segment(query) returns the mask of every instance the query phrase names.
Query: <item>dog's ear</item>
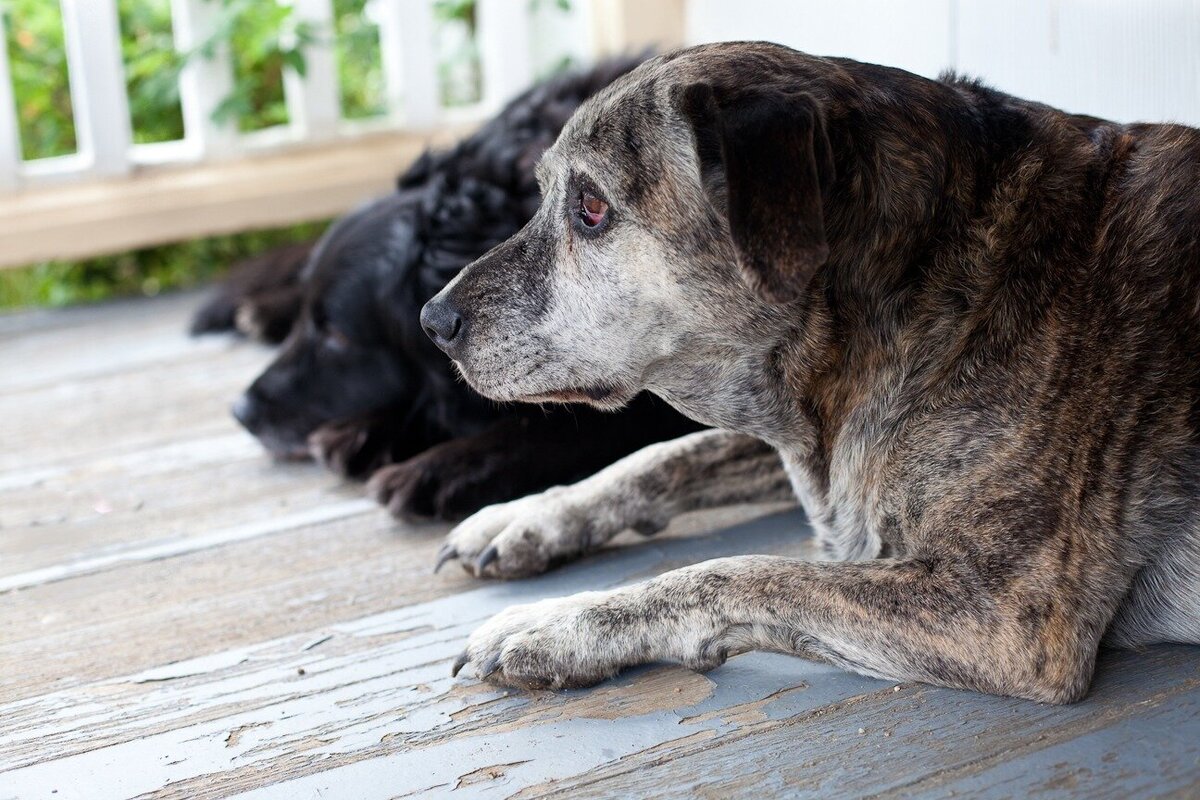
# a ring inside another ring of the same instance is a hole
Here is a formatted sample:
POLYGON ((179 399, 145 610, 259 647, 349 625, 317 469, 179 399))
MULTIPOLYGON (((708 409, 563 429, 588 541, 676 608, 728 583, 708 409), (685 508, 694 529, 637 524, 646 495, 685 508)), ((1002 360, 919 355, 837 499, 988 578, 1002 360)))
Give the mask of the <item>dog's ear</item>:
POLYGON ((748 285, 766 301, 782 304, 799 299, 816 270, 828 259, 829 249, 825 234, 823 196, 834 176, 833 160, 821 110, 811 95, 772 88, 753 88, 730 94, 716 90, 706 82, 685 86, 678 97, 680 110, 693 129, 700 165, 702 183, 712 204, 726 216, 740 269, 748 285))

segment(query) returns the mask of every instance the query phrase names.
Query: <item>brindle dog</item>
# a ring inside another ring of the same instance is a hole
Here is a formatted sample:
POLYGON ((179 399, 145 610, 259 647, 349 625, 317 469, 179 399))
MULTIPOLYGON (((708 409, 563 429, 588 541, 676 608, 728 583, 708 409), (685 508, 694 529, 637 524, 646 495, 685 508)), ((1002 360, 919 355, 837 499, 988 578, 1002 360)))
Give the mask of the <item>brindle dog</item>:
MULTIPOLYGON (((1179 125, 1123 125, 1068 114, 952 77, 934 82, 894 69, 802 54, 770 44, 736 43, 687 49, 646 63, 582 107, 540 164, 543 207, 521 232, 460 273, 422 312, 425 326, 476 389, 501 400, 583 400, 614 409, 646 387, 697 420, 759 438, 777 450, 817 536, 839 563, 756 556, 719 559, 666 573, 642 584, 510 608, 474 632, 461 659, 493 682, 523 688, 591 685, 629 665, 665 659, 708 670, 735 652, 759 649, 816 657, 863 673, 1061 703, 1087 693, 1099 644, 1200 643, 1200 133, 1179 125)), ((482 569, 503 575, 539 545, 500 536, 482 569)), ((739 442, 736 434, 708 432, 668 447, 721 450, 739 442)), ((669 452, 639 457, 653 471, 640 485, 671 483, 669 452)), ((575 553, 590 546, 586 521, 576 521, 575 534, 575 553)), ((551 507, 564 490, 531 503, 551 507)))

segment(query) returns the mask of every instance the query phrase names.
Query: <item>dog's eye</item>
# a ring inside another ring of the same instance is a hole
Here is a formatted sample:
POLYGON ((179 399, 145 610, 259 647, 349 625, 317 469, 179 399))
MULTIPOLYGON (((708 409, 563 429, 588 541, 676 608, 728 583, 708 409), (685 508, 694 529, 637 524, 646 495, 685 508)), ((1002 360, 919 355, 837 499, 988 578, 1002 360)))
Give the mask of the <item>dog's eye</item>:
POLYGON ((581 222, 587 229, 597 229, 605 220, 609 207, 605 201, 586 191, 580 193, 578 214, 581 222))

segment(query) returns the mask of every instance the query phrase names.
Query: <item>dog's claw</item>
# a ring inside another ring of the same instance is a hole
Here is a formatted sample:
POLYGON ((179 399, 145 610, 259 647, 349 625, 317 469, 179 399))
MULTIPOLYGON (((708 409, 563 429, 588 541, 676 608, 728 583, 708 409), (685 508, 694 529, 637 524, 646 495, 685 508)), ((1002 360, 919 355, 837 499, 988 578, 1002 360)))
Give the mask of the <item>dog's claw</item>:
POLYGON ((452 678, 456 677, 469 660, 468 652, 464 651, 455 658, 452 666, 451 675, 452 678))
POLYGON ((457 558, 459 554, 453 545, 448 543, 442 545, 438 552, 433 572, 435 575, 447 561, 457 558))
POLYGON ((475 563, 474 568, 477 575, 481 575, 486 567, 498 558, 498 548, 493 544, 487 547, 480 555, 475 563))
POLYGON ((497 654, 490 657, 477 671, 480 680, 485 679, 497 671, 499 667, 500 655, 497 654))

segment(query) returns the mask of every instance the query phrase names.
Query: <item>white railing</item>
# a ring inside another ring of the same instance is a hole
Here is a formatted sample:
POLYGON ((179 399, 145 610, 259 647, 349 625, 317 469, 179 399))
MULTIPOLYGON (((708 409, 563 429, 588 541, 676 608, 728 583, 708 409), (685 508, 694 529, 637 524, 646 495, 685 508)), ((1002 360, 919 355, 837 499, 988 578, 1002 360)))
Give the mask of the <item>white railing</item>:
MULTIPOLYGON (((390 191, 396 172, 428 146, 445 146, 529 84, 535 76, 567 55, 583 63, 603 53, 640 51, 651 44, 670 45, 682 41, 684 0, 571 0, 567 14, 554 0, 476 0, 475 31, 482 99, 472 107, 443 108, 439 84, 434 0, 370 0, 369 18, 378 26, 385 112, 374 119, 343 120, 332 35, 332 0, 289 0, 293 15, 317 33, 317 43, 306 47, 304 75, 285 69, 284 90, 289 123, 243 134, 234 120, 214 121, 214 112, 233 90, 233 59, 227 49, 217 48, 212 58, 189 57, 179 78, 184 137, 177 141, 134 145, 114 0, 42 0, 62 3, 77 151, 71 155, 23 161, 9 65, 0 48, 0 270, 56 259, 79 259, 195 238, 335 217, 372 196, 390 191)), ((221 0, 169 0, 176 49, 188 54, 209 41, 221 19, 221 0)))
MULTIPOLYGON (((61 0, 77 149, 72 155, 23 161, 8 62, 0 54, 0 191, 52 182, 125 175, 142 166, 201 162, 387 130, 428 131, 448 121, 464 122, 489 112, 529 84, 535 75, 530 40, 531 10, 529 0, 478 0, 476 32, 484 91, 483 102, 472 108, 447 110, 439 102, 433 0, 374 0, 369 12, 378 24, 387 113, 379 119, 347 121, 342 118, 334 48, 332 0, 291 0, 296 21, 310 24, 319 41, 305 48, 305 75, 285 66, 284 89, 289 120, 286 126, 239 134, 235 120, 214 121, 214 112, 233 87, 233 64, 227 48, 218 48, 212 58, 192 57, 180 75, 180 95, 185 135, 181 141, 134 145, 115 0, 61 0)), ((176 49, 189 53, 211 36, 220 16, 220 0, 170 0, 176 49)))

